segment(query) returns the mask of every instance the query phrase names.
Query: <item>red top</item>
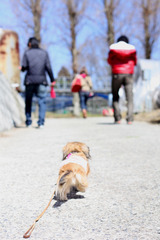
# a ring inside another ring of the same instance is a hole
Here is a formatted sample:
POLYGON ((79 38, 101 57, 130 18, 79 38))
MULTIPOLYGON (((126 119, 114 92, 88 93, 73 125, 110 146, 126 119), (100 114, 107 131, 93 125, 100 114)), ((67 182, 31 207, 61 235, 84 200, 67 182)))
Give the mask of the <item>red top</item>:
POLYGON ((117 74, 133 74, 134 72, 134 66, 135 66, 137 62, 136 51, 134 46, 130 44, 128 44, 122 41, 119 42, 111 45, 110 48, 108 59, 108 63, 111 65, 112 69, 112 73, 117 74))

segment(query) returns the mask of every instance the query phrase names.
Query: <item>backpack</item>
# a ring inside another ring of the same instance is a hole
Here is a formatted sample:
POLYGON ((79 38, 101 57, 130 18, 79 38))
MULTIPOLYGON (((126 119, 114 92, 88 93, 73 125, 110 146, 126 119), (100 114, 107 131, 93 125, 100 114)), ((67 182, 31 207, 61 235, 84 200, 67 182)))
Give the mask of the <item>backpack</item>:
POLYGON ((82 86, 81 77, 82 76, 78 75, 73 79, 71 86, 71 92, 75 93, 73 92, 79 92, 80 91, 82 86))

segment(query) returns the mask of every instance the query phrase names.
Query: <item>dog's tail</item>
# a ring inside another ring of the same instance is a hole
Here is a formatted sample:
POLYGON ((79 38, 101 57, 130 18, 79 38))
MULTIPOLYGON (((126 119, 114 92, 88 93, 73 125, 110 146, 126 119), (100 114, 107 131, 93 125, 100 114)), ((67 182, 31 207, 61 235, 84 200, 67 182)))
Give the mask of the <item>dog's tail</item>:
POLYGON ((65 172, 62 176, 59 181, 59 185, 61 185, 61 186, 68 182, 71 178, 72 180, 73 175, 74 175, 72 171, 70 170, 69 170, 65 172))
POLYGON ((59 183, 59 189, 60 199, 64 199, 65 200, 67 194, 70 193, 70 192, 73 187, 79 191, 81 192, 85 192, 85 190, 88 186, 87 178, 78 173, 75 173, 70 170, 68 170, 68 171, 64 173, 64 175, 60 178, 59 183))

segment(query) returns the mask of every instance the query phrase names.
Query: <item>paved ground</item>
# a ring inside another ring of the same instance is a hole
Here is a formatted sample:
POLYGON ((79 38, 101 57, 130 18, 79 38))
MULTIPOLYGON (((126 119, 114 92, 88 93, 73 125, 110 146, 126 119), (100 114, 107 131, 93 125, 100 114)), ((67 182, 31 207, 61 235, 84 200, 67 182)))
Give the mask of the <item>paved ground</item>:
POLYGON ((52 194, 57 177, 59 166, 62 156, 62 147, 69 141, 81 141, 87 143, 90 148, 92 157, 91 163, 91 173, 89 179, 89 187, 85 194, 79 195, 76 199, 72 199, 60 205, 58 205, 54 199, 47 211, 37 224, 35 229, 32 234, 31 239, 46 240, 140 240, 156 240, 160 239, 160 125, 153 125, 141 122, 135 122, 133 126, 129 126, 123 121, 121 125, 112 125, 113 119, 109 118, 90 118, 86 119, 47 119, 45 129, 39 130, 34 127, 27 129, 23 127, 4 133, 0 138, 0 240, 19 240, 47 204, 52 194))

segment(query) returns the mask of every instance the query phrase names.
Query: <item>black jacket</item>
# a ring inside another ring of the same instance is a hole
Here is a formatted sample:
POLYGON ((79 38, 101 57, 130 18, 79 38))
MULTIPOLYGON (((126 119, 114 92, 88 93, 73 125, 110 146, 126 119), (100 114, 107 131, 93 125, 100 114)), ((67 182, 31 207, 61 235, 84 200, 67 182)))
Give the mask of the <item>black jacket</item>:
POLYGON ((51 82, 55 81, 54 80, 54 76, 52 71, 48 54, 46 51, 40 48, 31 48, 27 50, 26 50, 23 57, 22 64, 22 71, 27 71, 24 84, 26 85, 31 84, 40 84, 47 85, 46 72, 47 72, 50 78, 51 82))

